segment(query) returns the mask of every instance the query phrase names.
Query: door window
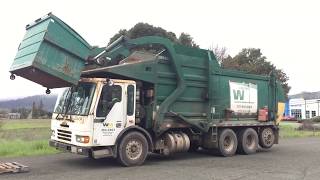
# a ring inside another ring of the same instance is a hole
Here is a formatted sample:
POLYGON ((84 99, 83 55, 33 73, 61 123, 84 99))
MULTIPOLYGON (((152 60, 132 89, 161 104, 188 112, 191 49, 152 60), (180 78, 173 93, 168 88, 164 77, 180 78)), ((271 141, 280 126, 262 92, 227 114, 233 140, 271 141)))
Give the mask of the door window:
POLYGON ((127 114, 128 116, 132 116, 134 112, 134 86, 132 85, 128 85, 127 88, 127 114))
POLYGON ((116 103, 121 102, 122 98, 122 89, 120 85, 112 85, 114 86, 105 85, 102 90, 99 101, 96 114, 97 117, 106 117, 116 103))

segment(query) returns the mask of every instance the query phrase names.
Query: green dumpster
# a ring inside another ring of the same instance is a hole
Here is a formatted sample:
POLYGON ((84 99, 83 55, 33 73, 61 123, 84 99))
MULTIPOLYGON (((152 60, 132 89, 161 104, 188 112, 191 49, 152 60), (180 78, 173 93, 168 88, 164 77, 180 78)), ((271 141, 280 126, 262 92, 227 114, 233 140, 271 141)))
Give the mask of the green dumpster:
POLYGON ((91 47, 81 36, 65 23, 54 15, 50 13, 49 14, 26 26, 27 31, 22 41, 19 46, 16 56, 10 70, 11 73, 25 78, 42 85, 43 86, 49 88, 56 88, 65 87, 77 84, 86 61, 90 53, 91 47))

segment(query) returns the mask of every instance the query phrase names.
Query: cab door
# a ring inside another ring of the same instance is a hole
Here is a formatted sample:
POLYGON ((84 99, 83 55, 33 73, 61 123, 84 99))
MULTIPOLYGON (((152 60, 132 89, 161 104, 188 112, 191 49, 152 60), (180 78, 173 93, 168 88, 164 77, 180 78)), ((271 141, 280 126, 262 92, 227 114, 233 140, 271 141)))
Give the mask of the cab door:
POLYGON ((112 85, 106 84, 102 87, 99 99, 97 102, 95 116, 94 120, 93 141, 93 146, 109 146, 114 145, 117 137, 125 125, 127 119, 125 109, 126 111, 126 99, 125 92, 126 88, 125 84, 119 83, 115 83, 112 85))

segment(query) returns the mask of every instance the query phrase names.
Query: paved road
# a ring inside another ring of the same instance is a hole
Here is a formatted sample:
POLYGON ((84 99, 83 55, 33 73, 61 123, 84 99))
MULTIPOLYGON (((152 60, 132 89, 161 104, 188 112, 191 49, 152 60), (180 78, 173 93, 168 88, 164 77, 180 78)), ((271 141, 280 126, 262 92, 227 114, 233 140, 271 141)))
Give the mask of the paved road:
POLYGON ((30 166, 32 170, 28 173, 0 175, 0 179, 15 180, 21 179, 40 180, 67 180, 71 179, 82 180, 92 180, 97 179, 101 180, 128 179, 151 180, 190 179, 208 179, 212 180, 225 179, 242 179, 246 180, 251 179, 275 179, 279 180, 286 179, 320 179, 320 138, 300 138, 298 139, 289 139, 281 140, 281 144, 275 146, 270 150, 262 150, 258 153, 253 155, 239 155, 229 158, 224 158, 203 152, 197 153, 182 153, 170 158, 157 155, 151 155, 146 162, 144 166, 127 168, 121 167, 113 159, 93 160, 77 155, 65 154, 61 154, 46 156, 19 158, 12 158, 0 159, 0 161, 17 161, 30 166))

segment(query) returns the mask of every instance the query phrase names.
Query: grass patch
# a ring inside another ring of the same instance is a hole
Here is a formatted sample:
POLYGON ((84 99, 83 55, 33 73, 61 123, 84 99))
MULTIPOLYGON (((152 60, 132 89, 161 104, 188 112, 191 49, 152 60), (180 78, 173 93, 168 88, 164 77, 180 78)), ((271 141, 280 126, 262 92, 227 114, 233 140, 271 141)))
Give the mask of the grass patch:
POLYGON ((2 140, 0 140, 0 145, 1 143, 0 150, 0 157, 11 157, 26 156, 37 155, 52 154, 60 152, 53 148, 49 147, 48 142, 48 140, 43 140, 25 141, 17 139, 12 141, 2 140))
POLYGON ((18 139, 21 140, 25 141, 42 140, 48 140, 50 137, 51 131, 50 133, 50 128, 29 128, 25 129, 14 129, 0 130, 0 139, 9 141, 18 139))
POLYGON ((50 147, 48 143, 51 134, 50 125, 50 120, 45 119, 36 119, 34 120, 0 120, 2 125, 0 128, 0 157, 9 157, 26 156, 37 155, 54 154, 59 152, 54 148, 50 147))
POLYGON ((3 120, 2 126, 1 128, 2 130, 19 129, 36 128, 50 128, 50 120, 46 119, 37 119, 33 120, 3 120))
POLYGON ((296 129, 300 126, 299 125, 298 123, 280 123, 280 137, 283 138, 303 137, 309 137, 316 136, 320 137, 320 131, 312 131, 302 130, 298 130, 296 129))

